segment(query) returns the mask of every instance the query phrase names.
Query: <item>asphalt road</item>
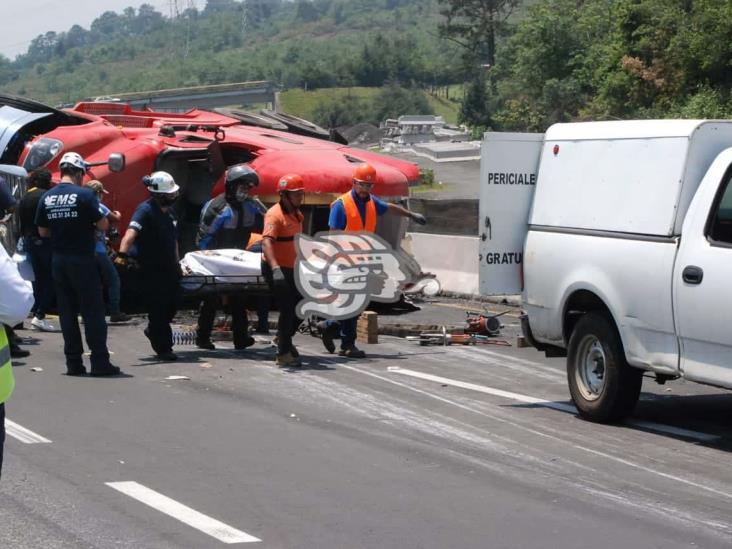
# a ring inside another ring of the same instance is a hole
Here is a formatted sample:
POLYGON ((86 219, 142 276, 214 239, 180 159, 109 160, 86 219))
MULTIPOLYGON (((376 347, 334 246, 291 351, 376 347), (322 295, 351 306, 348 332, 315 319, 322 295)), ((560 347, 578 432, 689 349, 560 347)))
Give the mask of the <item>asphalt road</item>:
POLYGON ((17 390, 8 405, 8 418, 31 433, 14 426, 6 444, 6 460, 0 487, 0 548, 205 548, 250 542, 261 548, 559 548, 563 549, 729 547, 732 542, 732 471, 730 467, 732 394, 689 384, 659 386, 648 379, 634 422, 616 427, 584 423, 571 412, 561 359, 548 360, 534 350, 498 347, 421 347, 411 342, 383 337, 366 361, 349 361, 324 354, 318 339, 297 336, 305 367, 297 372, 275 368, 272 348, 261 342, 247 352, 202 352, 180 346, 181 363, 154 363, 139 326, 110 327, 110 349, 128 377, 109 379, 64 377, 60 334, 20 333, 36 337, 31 359, 16 365, 17 390), (165 380, 169 376, 188 376, 190 380, 165 380))

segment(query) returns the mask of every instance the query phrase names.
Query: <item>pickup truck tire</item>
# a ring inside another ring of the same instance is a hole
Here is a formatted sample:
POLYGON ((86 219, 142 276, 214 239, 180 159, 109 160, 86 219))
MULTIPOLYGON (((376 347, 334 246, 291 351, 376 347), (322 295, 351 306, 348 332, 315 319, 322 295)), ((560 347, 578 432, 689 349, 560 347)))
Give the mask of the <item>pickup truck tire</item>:
POLYGON ((581 417, 594 422, 607 423, 620 420, 631 413, 638 400, 642 383, 642 370, 634 368, 627 363, 619 334, 611 318, 605 313, 591 312, 582 316, 577 323, 569 341, 567 364, 568 383, 572 399, 581 417))

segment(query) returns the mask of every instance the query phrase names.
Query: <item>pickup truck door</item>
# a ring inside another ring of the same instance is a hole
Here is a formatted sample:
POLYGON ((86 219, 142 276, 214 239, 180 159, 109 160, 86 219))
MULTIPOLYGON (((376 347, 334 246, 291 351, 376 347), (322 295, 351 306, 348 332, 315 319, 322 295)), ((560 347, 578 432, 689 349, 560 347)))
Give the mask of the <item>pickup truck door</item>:
POLYGON ((721 153, 706 175, 693 200, 683 225, 681 242, 674 271, 674 300, 677 331, 681 345, 681 368, 685 377, 691 380, 732 388, 732 149, 721 153))

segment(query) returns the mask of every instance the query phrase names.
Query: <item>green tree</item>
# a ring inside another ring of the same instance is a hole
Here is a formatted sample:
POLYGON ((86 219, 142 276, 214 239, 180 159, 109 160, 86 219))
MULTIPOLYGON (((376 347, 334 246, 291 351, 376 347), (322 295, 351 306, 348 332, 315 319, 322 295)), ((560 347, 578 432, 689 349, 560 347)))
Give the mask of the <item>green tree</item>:
POLYGON ((418 89, 401 87, 396 83, 391 83, 380 91, 375 97, 374 102, 374 122, 380 122, 388 118, 396 118, 402 115, 420 115, 435 114, 423 91, 418 89))
POLYGON ((319 102, 314 111, 314 122, 326 128, 334 128, 352 125, 363 122, 374 122, 373 112, 371 108, 368 104, 357 97, 349 94, 344 96, 334 96, 319 102))
POLYGON ((508 18, 514 9, 520 4, 522 0, 439 0, 440 5, 444 6, 440 12, 446 20, 440 24, 439 29, 442 36, 458 44, 466 50, 466 59, 469 64, 481 64, 495 65, 496 55, 496 39, 498 34, 504 27, 508 18))
POLYGON ((471 127, 486 129, 493 126, 493 122, 489 113, 489 100, 486 81, 482 74, 478 72, 468 85, 461 106, 458 118, 459 123, 465 124, 471 127))

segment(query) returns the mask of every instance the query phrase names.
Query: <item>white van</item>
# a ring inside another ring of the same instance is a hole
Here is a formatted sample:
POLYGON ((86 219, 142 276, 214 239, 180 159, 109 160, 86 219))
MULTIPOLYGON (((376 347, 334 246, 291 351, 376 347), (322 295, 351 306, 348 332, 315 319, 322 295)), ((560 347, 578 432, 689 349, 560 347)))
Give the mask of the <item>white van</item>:
POLYGON ((732 149, 732 121, 662 120, 556 124, 544 136, 488 133, 483 144, 481 214, 484 228, 481 245, 481 287, 484 293, 509 293, 523 282, 524 334, 534 346, 552 356, 567 356, 568 383, 572 398, 583 418, 603 422, 617 420, 632 412, 638 398, 644 371, 654 372, 658 382, 679 378, 732 389, 732 149), (528 184, 515 182, 519 173, 528 184))

